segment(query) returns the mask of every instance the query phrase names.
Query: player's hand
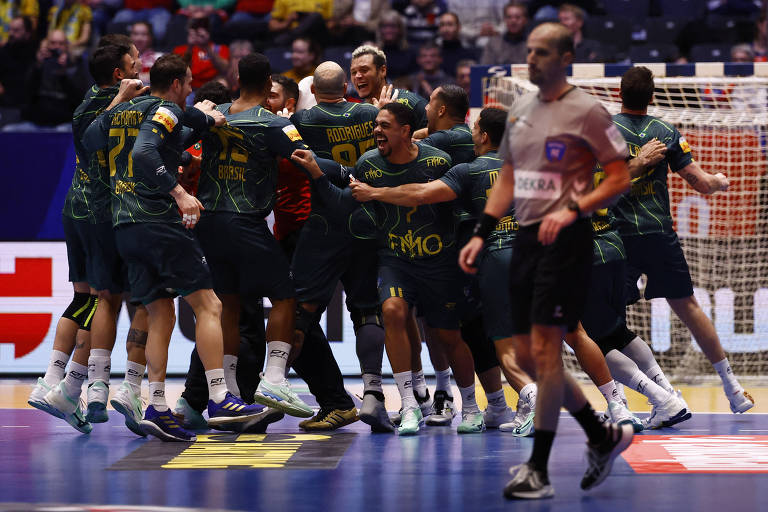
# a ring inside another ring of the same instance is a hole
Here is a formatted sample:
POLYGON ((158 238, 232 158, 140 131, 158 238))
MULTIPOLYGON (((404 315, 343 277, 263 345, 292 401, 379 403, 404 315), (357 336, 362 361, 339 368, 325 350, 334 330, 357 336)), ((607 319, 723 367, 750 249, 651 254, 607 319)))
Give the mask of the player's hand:
POLYGON ((191 195, 184 190, 181 185, 177 185, 171 192, 182 215, 182 222, 185 227, 189 229, 193 228, 200 218, 200 211, 204 209, 203 206, 197 198, 191 195))
POLYGON ((576 221, 578 214, 574 211, 566 208, 562 208, 545 216, 541 223, 538 235, 538 241, 543 245, 550 245, 555 241, 562 228, 566 227, 576 221))
POLYGON ((214 109, 206 114, 213 118, 215 122, 215 126, 221 126, 227 123, 226 117, 223 113, 219 111, 214 109))
POLYGON ((149 86, 144 86, 140 79, 123 79, 120 84, 117 96, 120 98, 120 102, 130 101, 132 99, 140 95, 145 93, 149 90, 149 86))
POLYGON ((484 240, 478 236, 473 236, 465 246, 461 250, 459 254, 459 265, 464 272, 470 274, 476 274, 478 270, 477 266, 477 259, 483 248, 484 244, 484 240))
POLYGON ((667 151, 667 148, 665 144, 657 139, 653 139, 641 147, 637 157, 645 168, 651 167, 663 160, 667 151))
POLYGON ((713 176, 715 185, 713 188, 713 192, 722 191, 726 191, 729 187, 729 181, 727 177, 722 173, 718 173, 713 176))
POLYGON ((395 89, 393 84, 388 84, 383 87, 379 97, 373 99, 373 105, 380 109, 385 105, 394 101, 398 98, 399 90, 395 89))
POLYGON ((361 182, 357 180, 352 179, 349 185, 352 195, 357 201, 361 202, 365 202, 370 201, 375 199, 374 194, 376 189, 367 184, 361 182))
POLYGON ((290 112, 287 108, 283 108, 283 109, 276 112, 275 113, 277 116, 285 118, 290 118, 292 114, 290 112))
POLYGON ((209 100, 204 100, 197 103, 193 107, 210 116, 210 112, 215 109, 216 104, 209 100))
POLYGON ((413 132, 412 139, 412 141, 419 141, 424 139, 429 135, 428 130, 427 128, 422 128, 413 132))
POLYGON ((308 171, 313 179, 316 179, 324 175, 324 174, 317 163, 311 151, 303 149, 295 149, 291 156, 291 160, 298 165, 300 165, 308 171))

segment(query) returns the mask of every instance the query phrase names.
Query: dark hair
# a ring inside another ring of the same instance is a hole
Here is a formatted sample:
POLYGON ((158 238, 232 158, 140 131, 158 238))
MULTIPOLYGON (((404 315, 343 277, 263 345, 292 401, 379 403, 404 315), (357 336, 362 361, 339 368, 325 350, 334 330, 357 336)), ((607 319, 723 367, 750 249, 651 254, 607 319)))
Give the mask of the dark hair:
POLYGON ((130 25, 130 29, 128 30, 132 30, 134 26, 139 25, 143 25, 146 27, 151 41, 154 43, 154 32, 152 26, 149 22, 140 20, 135 22, 130 25))
POLYGON ((379 110, 383 111, 385 110, 390 112, 393 116, 398 124, 402 126, 407 125, 409 126, 409 135, 412 135, 415 128, 415 117, 413 111, 403 104, 396 101, 386 104, 379 110))
POLYGON ((34 31, 34 22, 31 16, 17 16, 12 19, 21 19, 24 27, 25 32, 32 34, 34 31))
POLYGON ((273 84, 274 82, 282 86, 284 93, 287 98, 292 98, 298 101, 299 95, 299 90, 297 82, 292 79, 280 74, 274 74, 271 76, 273 84))
POLYGON ((504 5, 502 11, 502 15, 506 15, 507 9, 514 7, 522 10, 524 15, 529 18, 528 5, 518 0, 513 0, 504 5))
POLYGON ((208 16, 202 17, 195 17, 189 18, 187 25, 187 29, 189 30, 202 28, 206 30, 210 31, 210 22, 208 16))
POLYGON ((98 86, 105 86, 112 85, 113 79, 113 73, 116 68, 121 68, 123 56, 130 53, 130 47, 125 45, 108 45, 97 48, 91 56, 88 63, 90 73, 94 80, 98 86))
POLYGON ((262 54, 253 52, 240 59, 238 63, 238 71, 241 88, 250 91, 260 91, 265 88, 269 80, 272 71, 270 63, 267 57, 262 54))
POLYGON ((489 107, 485 107, 480 113, 478 120, 479 129, 488 134, 492 146, 497 147, 501 144, 502 138, 506 127, 507 111, 501 108, 489 107))
POLYGON ((150 81, 152 90, 161 92, 168 91, 175 80, 179 79, 182 83, 185 80, 188 67, 187 63, 178 55, 172 54, 168 54, 160 57, 154 64, 150 70, 150 81))
POLYGON ((194 104, 206 100, 211 101, 217 105, 231 102, 231 96, 227 86, 218 81, 214 80, 204 84, 196 91, 194 99, 194 104))
POLYGON ((464 120, 469 109, 469 98, 467 93, 464 88, 454 84, 447 84, 439 87, 436 96, 445 106, 450 117, 459 120, 464 120))
POLYGON ((316 40, 305 36, 302 36, 295 38, 293 42, 300 40, 306 42, 308 46, 308 51, 314 55, 315 57, 313 61, 315 65, 319 63, 320 58, 321 58, 323 53, 323 49, 316 40))
POLYGON ((449 15, 453 17, 457 25, 458 26, 462 25, 458 15, 454 12, 450 11, 448 11, 442 14, 444 15, 441 16, 448 15, 449 15))
POLYGON ((441 47, 434 42, 430 41, 423 44, 419 47, 419 53, 423 50, 438 50, 442 55, 442 51, 441 47))
POLYGON ((652 72, 648 68, 640 66, 634 66, 625 72, 621 80, 621 84, 620 88, 623 105, 627 108, 633 110, 642 110, 646 109, 652 98, 655 86, 652 72))
POLYGON ((97 43, 97 47, 101 47, 109 45, 122 45, 130 47, 133 43, 128 35, 117 33, 113 33, 111 34, 106 34, 101 37, 97 43))

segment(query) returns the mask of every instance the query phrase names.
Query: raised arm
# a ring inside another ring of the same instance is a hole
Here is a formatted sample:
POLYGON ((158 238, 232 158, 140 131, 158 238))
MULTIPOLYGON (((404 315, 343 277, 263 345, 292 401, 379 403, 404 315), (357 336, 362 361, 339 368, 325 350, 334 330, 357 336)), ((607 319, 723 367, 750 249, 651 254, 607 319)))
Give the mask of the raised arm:
POLYGON ((677 173, 693 188, 700 193, 708 195, 720 191, 728 190, 729 184, 727 177, 723 173, 711 174, 703 170, 697 162, 693 161, 677 173))
POLYGON ((336 205, 342 211, 346 213, 352 212, 359 206, 356 200, 352 196, 350 188, 340 188, 333 184, 326 173, 339 174, 345 176, 347 173, 341 165, 331 160, 323 159, 316 159, 310 150, 300 149, 296 149, 291 156, 291 159, 294 163, 307 171, 313 181, 317 192, 323 200, 325 202, 330 205, 336 205))

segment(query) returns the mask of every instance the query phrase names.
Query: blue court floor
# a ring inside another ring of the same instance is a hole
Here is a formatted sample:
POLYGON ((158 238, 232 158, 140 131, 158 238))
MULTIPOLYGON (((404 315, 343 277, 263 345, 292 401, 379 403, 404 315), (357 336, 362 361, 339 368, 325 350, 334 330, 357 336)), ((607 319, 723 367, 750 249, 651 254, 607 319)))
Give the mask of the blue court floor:
POLYGON ((768 414, 750 413, 740 416, 694 412, 692 419, 673 428, 639 434, 625 456, 616 460, 612 475, 599 487, 585 494, 578 486, 585 467, 584 434, 570 417, 563 413, 552 455, 549 473, 557 495, 551 500, 536 502, 510 502, 501 497, 509 466, 527 460, 533 441, 496 431, 460 436, 447 427, 428 427, 417 437, 405 438, 384 434, 371 434, 367 426, 359 422, 329 434, 301 432, 296 418, 288 418, 269 427, 267 435, 201 434, 194 445, 140 439, 123 427, 122 416, 111 410, 109 423, 95 425, 91 435, 81 435, 64 422, 37 410, 19 407, 0 410, 0 510, 50 510, 32 504, 88 504, 87 510, 132 510, 131 505, 225 510, 305 511, 499 511, 503 510, 612 511, 751 511, 768 510, 768 414))

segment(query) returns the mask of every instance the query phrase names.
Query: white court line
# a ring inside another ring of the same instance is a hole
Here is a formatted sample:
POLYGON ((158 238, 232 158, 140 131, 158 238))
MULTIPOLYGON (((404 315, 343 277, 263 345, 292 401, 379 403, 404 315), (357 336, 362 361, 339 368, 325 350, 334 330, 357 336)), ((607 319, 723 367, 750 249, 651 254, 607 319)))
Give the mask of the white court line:
POLYGON ((739 431, 748 432, 768 432, 768 429, 739 429, 739 431))
POLYGON ((28 428, 31 426, 27 425, 0 425, 0 428, 28 428))

